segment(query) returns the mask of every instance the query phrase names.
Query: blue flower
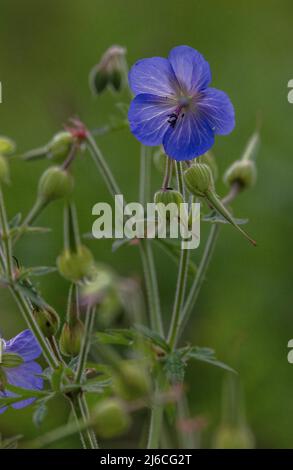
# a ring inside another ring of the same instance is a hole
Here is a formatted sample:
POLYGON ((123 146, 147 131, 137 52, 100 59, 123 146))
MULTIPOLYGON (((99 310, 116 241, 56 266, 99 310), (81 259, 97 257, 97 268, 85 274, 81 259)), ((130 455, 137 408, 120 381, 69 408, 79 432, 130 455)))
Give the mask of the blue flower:
MULTIPOLYGON (((38 358, 41 353, 41 349, 31 330, 25 330, 7 342, 0 338, 2 345, 1 349, 0 376, 0 397, 16 397, 18 395, 5 389, 5 383, 31 390, 41 390, 43 387, 43 379, 39 376, 42 372, 42 368, 34 359, 38 358)), ((29 405, 36 399, 30 398, 12 404, 12 408, 19 409, 29 405)), ((0 414, 5 411, 8 407, 0 407, 0 414)))
POLYGON ((234 109, 229 97, 222 91, 208 87, 211 80, 211 74, 209 64, 199 52, 188 46, 179 46, 171 50, 168 58, 155 57, 140 60, 134 64, 129 73, 129 81, 130 87, 135 96, 130 106, 128 117, 131 131, 140 142, 148 146, 156 146, 162 144, 167 155, 176 160, 190 160, 205 153, 214 143, 215 134, 229 134, 235 126, 234 109))

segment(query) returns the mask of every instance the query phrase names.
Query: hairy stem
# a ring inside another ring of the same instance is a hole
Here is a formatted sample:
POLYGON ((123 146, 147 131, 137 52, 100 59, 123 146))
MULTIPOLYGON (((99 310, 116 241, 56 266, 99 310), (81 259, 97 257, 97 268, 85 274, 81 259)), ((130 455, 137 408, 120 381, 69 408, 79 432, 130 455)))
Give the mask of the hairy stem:
POLYGON ((2 191, 1 184, 0 186, 0 219, 1 235, 3 246, 4 255, 6 271, 7 276, 9 281, 13 281, 13 266, 12 247, 9 227, 6 210, 5 204, 2 191))
POLYGON ((86 315, 85 326, 85 330, 82 343, 80 352, 78 362, 75 379, 77 383, 81 383, 82 376, 86 365, 88 354, 90 347, 90 342, 95 320, 95 315, 96 311, 95 308, 88 308, 86 315))
POLYGON ((95 437, 92 432, 88 427, 88 418, 85 411, 84 406, 84 399, 81 395, 77 395, 70 398, 70 401, 75 418, 76 419, 77 429, 79 431, 82 445, 84 449, 94 449, 98 448, 95 437))

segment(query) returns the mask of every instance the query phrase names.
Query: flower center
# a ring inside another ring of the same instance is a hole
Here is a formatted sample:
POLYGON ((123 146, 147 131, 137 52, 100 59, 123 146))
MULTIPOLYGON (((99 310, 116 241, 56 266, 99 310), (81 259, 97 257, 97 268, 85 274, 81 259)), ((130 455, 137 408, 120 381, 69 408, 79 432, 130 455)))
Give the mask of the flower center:
POLYGON ((178 99, 178 105, 174 112, 168 115, 167 117, 168 117, 167 121, 173 129, 174 128, 175 128, 179 115, 181 114, 181 118, 184 118, 185 113, 185 109, 186 111, 190 105, 192 101, 192 97, 186 96, 180 96, 178 99))

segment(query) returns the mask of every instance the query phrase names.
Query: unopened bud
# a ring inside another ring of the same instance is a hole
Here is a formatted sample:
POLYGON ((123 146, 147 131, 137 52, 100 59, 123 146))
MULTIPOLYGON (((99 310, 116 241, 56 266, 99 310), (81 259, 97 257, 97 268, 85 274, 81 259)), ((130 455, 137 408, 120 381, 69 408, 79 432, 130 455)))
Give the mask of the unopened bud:
POLYGON ((67 171, 58 166, 54 166, 47 169, 43 174, 40 179, 38 192, 39 194, 39 198, 43 201, 49 202, 56 199, 68 198, 72 194, 74 184, 74 180, 71 174, 67 171))
POLYGON ((230 186, 237 182, 240 185, 241 189, 246 189, 251 187, 255 184, 257 176, 257 171, 255 162, 252 160, 237 160, 228 168, 224 176, 224 180, 226 184, 230 186))
POLYGON ((130 425, 130 418, 125 408, 122 403, 118 400, 114 398, 109 398, 101 401, 96 405, 93 411, 95 420, 95 424, 94 426, 98 436, 105 439, 108 439, 119 436, 125 433, 128 429, 130 425))
POLYGON ((77 251, 72 251, 66 248, 61 255, 57 259, 57 266, 60 274, 66 279, 72 282, 77 282, 92 275, 95 268, 93 255, 89 249, 83 245, 78 245, 77 251))
POLYGON ((33 314, 40 329, 46 338, 50 338, 54 336, 57 332, 59 328, 60 320, 58 315, 56 311, 49 306, 41 307, 35 306, 33 310, 33 314))
POLYGON ((116 394, 125 400, 131 401, 132 400, 136 400, 145 397, 149 394, 150 390, 150 379, 144 364, 138 361, 132 360, 124 360, 119 365, 119 371, 114 373, 113 382, 113 387, 116 394))
POLYGON ((214 180, 216 180, 218 176, 218 168, 214 155, 209 151, 197 158, 197 162, 200 163, 202 163, 208 165, 211 170, 213 177, 214 180))
POLYGON ((6 156, 10 155, 15 151, 16 147, 15 143, 9 138, 4 136, 0 136, 0 155, 2 155, 6 156))
POLYGON ((101 94, 105 90, 107 86, 111 86, 115 91, 120 91, 125 84, 126 79, 127 65, 125 57, 126 49, 120 46, 112 46, 106 51, 102 57, 100 62, 93 68, 90 74, 90 85, 91 89, 94 94, 101 94))
POLYGON ((83 338, 84 334, 84 325, 78 318, 71 326, 67 321, 63 326, 60 337, 59 342, 60 349, 63 355, 68 356, 74 357, 78 355, 80 351, 83 338))
POLYGON ((200 197, 205 197, 206 193, 210 191, 214 191, 214 184, 212 172, 210 168, 207 164, 201 163, 195 163, 190 166, 184 173, 184 178, 187 189, 194 195, 200 197))
POLYGON ((162 190, 156 192, 154 196, 154 200, 155 204, 162 203, 165 205, 172 203, 176 204, 180 208, 180 204, 184 203, 184 200, 182 195, 179 191, 171 189, 160 189, 162 190))
POLYGON ((64 131, 56 134, 49 143, 47 147, 48 149, 47 156, 48 158, 56 161, 61 162, 66 159, 71 149, 74 139, 73 135, 70 132, 64 131))
POLYGON ((9 176, 9 166, 7 160, 4 156, 0 154, 0 183, 8 183, 10 179, 9 176))

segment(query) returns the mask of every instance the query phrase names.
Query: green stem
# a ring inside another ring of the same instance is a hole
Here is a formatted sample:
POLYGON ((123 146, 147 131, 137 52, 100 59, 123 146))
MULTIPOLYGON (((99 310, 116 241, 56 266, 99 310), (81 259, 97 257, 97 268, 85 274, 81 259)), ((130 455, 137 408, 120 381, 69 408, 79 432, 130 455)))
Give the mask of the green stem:
POLYGON ((143 268, 145 279, 148 302, 149 309, 150 313, 150 318, 151 328, 162 336, 164 336, 162 321, 161 316, 161 312, 157 279, 155 266, 151 244, 151 241, 145 239, 141 239, 139 244, 143 268))
MULTIPOLYGON (((179 323, 185 296, 187 279, 188 272, 189 250, 181 248, 179 266, 176 289, 174 304, 171 323, 168 336, 168 342, 172 350, 176 345, 179 329, 179 323)), ((184 195, 184 184, 182 170, 182 166, 181 162, 176 162, 177 178, 178 190, 184 195)))
POLYGON ((139 200, 143 207, 150 198, 151 180, 150 182, 151 159, 150 151, 149 147, 142 145, 141 144, 140 165, 140 175, 139 196, 139 200))
POLYGON ((59 368, 59 362, 56 357, 49 344, 41 331, 34 317, 30 307, 27 301, 13 284, 10 286, 10 290, 28 326, 32 331, 34 335, 39 343, 43 354, 49 366, 53 369, 59 368))
POLYGON ((38 198, 33 206, 18 229, 18 231, 13 240, 13 243, 16 243, 22 236, 30 225, 34 224, 33 223, 48 204, 48 201, 44 201, 38 198))
POLYGON ((74 415, 76 420, 77 428, 80 434, 81 442, 84 449, 94 449, 98 448, 96 442, 95 437, 91 431, 88 427, 88 419, 85 412, 83 399, 79 394, 70 398, 70 401, 74 415))
MULTIPOLYGON (((181 315, 180 320, 179 331, 181 335, 189 319, 197 299, 207 271, 210 261, 212 257, 218 236, 220 228, 220 224, 213 224, 210 230, 207 242, 205 246, 203 254, 197 271, 195 279, 192 285, 181 315)), ((222 200, 222 204, 227 205, 231 203, 237 196, 241 190, 241 188, 238 183, 234 183, 231 188, 229 193, 222 200)))
POLYGON ((162 189, 166 189, 165 190, 169 188, 173 170, 173 160, 166 155, 166 161, 165 172, 162 187, 162 189))
POLYGON ((5 205, 1 185, 0 186, 0 218, 1 234, 3 245, 4 255, 7 274, 9 281, 13 281, 13 266, 12 247, 10 235, 9 225, 8 223, 5 205))
POLYGON ((82 343, 76 372, 75 380, 77 383, 81 383, 83 373, 86 365, 88 354, 90 347, 90 342, 95 320, 95 315, 96 311, 95 308, 88 308, 86 315, 85 326, 85 330, 82 343))
POLYGON ((110 193, 114 197, 118 194, 122 194, 116 181, 110 169, 107 164, 101 151, 97 145, 96 142, 90 133, 88 132, 86 140, 91 154, 103 178, 110 193))
POLYGON ((159 446, 163 421, 163 414, 164 408, 161 403, 157 403, 157 397, 161 394, 162 385, 158 380, 155 387, 154 402, 152 406, 150 424, 148 438, 147 449, 157 449, 159 446))

